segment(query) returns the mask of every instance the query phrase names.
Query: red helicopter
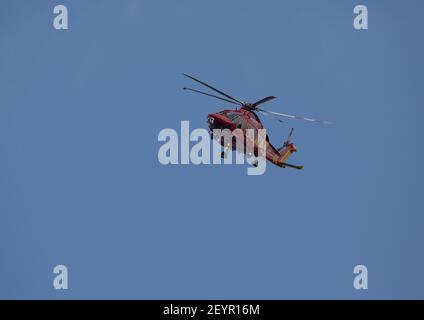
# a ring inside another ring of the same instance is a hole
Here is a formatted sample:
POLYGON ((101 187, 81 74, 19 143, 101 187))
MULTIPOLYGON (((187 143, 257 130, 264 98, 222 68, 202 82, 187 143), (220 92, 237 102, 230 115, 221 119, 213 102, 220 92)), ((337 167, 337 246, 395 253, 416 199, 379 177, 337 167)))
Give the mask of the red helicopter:
MULTIPOLYGON (((265 128, 255 111, 265 115, 283 117, 327 124, 331 124, 331 122, 296 116, 265 110, 257 107, 260 105, 276 98, 275 96, 268 96, 253 103, 245 103, 240 101, 202 81, 194 77, 184 73, 183 75, 207 87, 223 96, 223 97, 193 89, 185 87, 184 90, 188 90, 222 100, 240 107, 239 109, 227 109, 214 113, 208 115, 208 126, 213 140, 213 129, 228 129, 233 133, 236 141, 232 140, 232 143, 226 143, 224 139, 219 138, 217 139, 225 149, 220 156, 225 158, 229 149, 240 151, 248 156, 252 156, 252 154, 246 154, 247 150, 254 150, 255 157, 259 154, 257 137, 252 140, 246 133, 248 129, 252 129, 256 131, 265 128), (239 149, 238 145, 250 145, 251 149, 244 147, 239 149), (237 140, 244 142, 237 144, 237 140)), ((295 165, 285 162, 297 149, 291 141, 293 131, 292 127, 287 139, 280 148, 275 148, 269 141, 268 135, 266 135, 265 148, 264 153, 267 160, 278 166, 283 168, 288 167, 298 169, 303 169, 303 166, 295 165)), ((258 163, 256 159, 252 164, 257 167, 258 163)), ((259 136, 255 133, 255 137, 259 136)))

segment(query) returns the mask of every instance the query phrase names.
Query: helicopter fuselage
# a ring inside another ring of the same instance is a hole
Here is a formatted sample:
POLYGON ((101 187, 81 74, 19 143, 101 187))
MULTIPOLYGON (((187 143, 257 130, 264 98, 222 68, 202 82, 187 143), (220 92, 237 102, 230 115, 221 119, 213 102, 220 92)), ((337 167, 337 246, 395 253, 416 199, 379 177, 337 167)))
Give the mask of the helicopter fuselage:
POLYGON ((235 150, 243 153, 248 157, 261 155, 265 155, 265 159, 282 168, 286 166, 285 161, 291 154, 297 151, 293 143, 287 143, 278 151, 269 141, 268 135, 266 135, 263 144, 259 143, 259 130, 264 129, 263 125, 257 115, 253 112, 243 108, 240 109, 227 109, 207 115, 208 126, 211 133, 211 137, 214 138, 213 132, 217 129, 222 130, 229 129, 232 134, 231 141, 227 141, 220 136, 216 139, 224 148, 224 154, 228 149, 235 150), (246 134, 249 129, 253 131, 254 135, 246 134))

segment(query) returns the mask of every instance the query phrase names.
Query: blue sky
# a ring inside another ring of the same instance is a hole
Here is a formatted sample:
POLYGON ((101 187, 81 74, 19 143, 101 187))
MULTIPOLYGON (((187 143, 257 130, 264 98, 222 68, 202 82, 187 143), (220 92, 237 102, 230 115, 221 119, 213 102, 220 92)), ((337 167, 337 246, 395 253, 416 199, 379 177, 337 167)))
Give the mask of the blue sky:
POLYGON ((77 298, 138 299, 294 299, 327 299, 424 298, 423 217, 422 127, 423 109, 423 3, 419 1, 212 1, 2 1, 0 13, 0 250, 0 298, 61 299, 77 298), (248 102, 273 94, 279 99, 265 105, 270 110, 331 120, 337 124, 325 126, 287 120, 283 126, 264 118, 272 142, 279 146, 292 126, 298 151, 290 161, 305 166, 303 172, 268 166, 265 176, 246 176, 246 166, 188 165, 162 166, 157 159, 159 131, 165 128, 179 129, 180 121, 189 120, 192 128, 206 127, 206 114, 228 107, 224 103, 181 91, 182 86, 192 85, 181 73, 193 74, 248 102), (352 27, 354 5, 366 4, 369 11, 369 30, 357 31, 352 27), (53 266, 64 263, 69 269, 69 289, 60 291, 53 289, 53 266), (59 3, 69 7, 69 31, 53 29, 53 7, 59 3), (369 274, 369 290, 356 290, 352 287, 354 265, 366 264, 369 274))

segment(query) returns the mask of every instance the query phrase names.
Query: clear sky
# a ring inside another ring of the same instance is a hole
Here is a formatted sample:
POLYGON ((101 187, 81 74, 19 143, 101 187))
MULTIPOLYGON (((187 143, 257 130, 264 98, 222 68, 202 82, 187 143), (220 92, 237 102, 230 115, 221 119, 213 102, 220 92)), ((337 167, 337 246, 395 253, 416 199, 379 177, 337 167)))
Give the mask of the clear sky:
POLYGON ((141 299, 232 298, 247 299, 326 298, 368 299, 373 298, 424 298, 423 215, 423 56, 423 1, 279 1, 197 1, 193 0, 171 1, 10 1, 0 3, 0 298, 80 298, 141 299), (302 172, 268 165, 264 176, 246 176, 246 166, 186 165, 162 166, 158 161, 158 132, 164 128, 179 129, 181 120, 189 120, 191 128, 206 127, 206 115, 229 105, 180 90, 187 85, 194 85, 180 73, 191 73, 248 102, 272 94, 279 98, 265 105, 268 109, 335 121, 335 125, 327 126, 287 120, 283 126, 264 118, 271 141, 280 146, 292 125, 298 151, 289 162, 306 166, 302 172), (353 29, 353 6, 366 3, 369 11, 369 29, 363 32, 353 29), (53 289, 53 266, 64 263, 69 269, 69 290, 53 289), (69 7, 69 30, 53 29, 53 7, 59 3, 69 7), (354 265, 368 266, 369 290, 355 290, 352 286, 354 265))

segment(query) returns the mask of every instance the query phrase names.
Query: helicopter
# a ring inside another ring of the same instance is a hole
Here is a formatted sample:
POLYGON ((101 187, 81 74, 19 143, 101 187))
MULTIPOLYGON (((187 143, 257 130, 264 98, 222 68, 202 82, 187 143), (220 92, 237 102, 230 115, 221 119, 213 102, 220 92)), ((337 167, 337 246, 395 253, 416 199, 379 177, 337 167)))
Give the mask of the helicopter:
MULTIPOLYGON (((224 148, 221 154, 221 158, 226 158, 229 151, 237 150, 242 152, 248 157, 254 156, 247 150, 252 150, 255 156, 259 155, 258 141, 248 135, 246 131, 250 129, 257 132, 264 127, 256 112, 275 118, 280 122, 283 122, 275 116, 327 124, 332 122, 297 116, 267 110, 257 107, 276 98, 275 96, 267 96, 253 103, 249 103, 243 102, 208 84, 190 75, 183 73, 184 76, 212 90, 220 96, 195 89, 184 87, 183 89, 225 101, 230 104, 238 106, 234 109, 226 109, 207 115, 207 121, 211 139, 214 139, 214 129, 223 130, 227 129, 238 134, 234 134, 236 141, 232 140, 230 144, 219 136, 217 140, 224 148), (240 140, 242 145, 252 145, 251 149, 243 148, 238 148, 240 140)), ((271 144, 267 134, 265 144, 264 153, 266 160, 281 168, 287 167, 301 170, 304 166, 287 163, 286 161, 293 153, 297 152, 297 148, 291 140, 294 129, 291 127, 288 137, 280 148, 276 148, 271 144)), ((257 167, 258 163, 257 158, 252 164, 257 167)))

